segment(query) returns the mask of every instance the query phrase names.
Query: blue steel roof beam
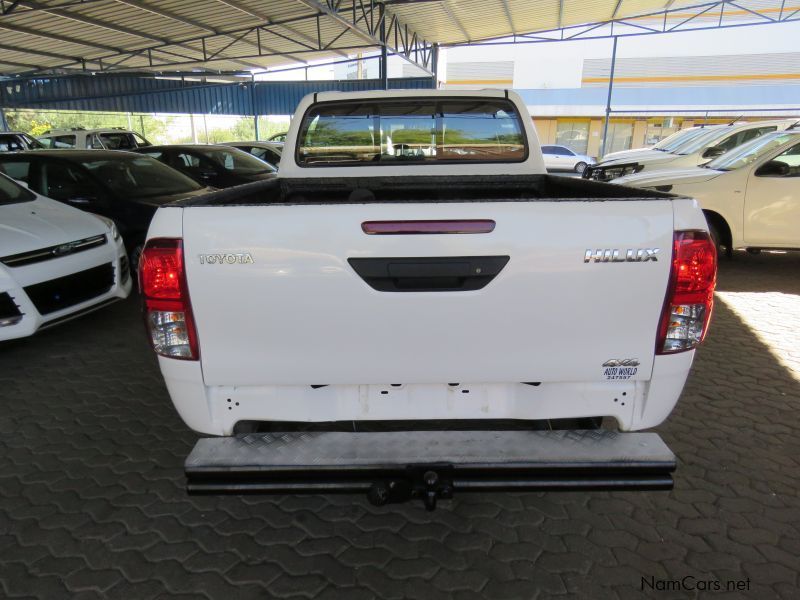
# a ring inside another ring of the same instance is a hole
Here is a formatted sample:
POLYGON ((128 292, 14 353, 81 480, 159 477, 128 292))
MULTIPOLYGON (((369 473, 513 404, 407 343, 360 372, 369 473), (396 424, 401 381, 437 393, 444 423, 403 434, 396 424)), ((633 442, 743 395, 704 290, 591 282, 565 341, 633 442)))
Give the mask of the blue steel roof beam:
POLYGON ((506 17, 513 35, 517 35, 517 32, 512 16, 509 5, 507 0, 500 0, 503 7, 504 11, 506 17))
MULTIPOLYGON (((338 2, 334 3, 330 0, 325 3, 315 0, 295 0, 302 4, 323 13, 330 18, 367 42, 369 46, 379 47, 384 46, 389 50, 433 77, 433 73, 426 62, 421 63, 416 60, 421 52, 428 62, 431 53, 426 53, 419 47, 430 48, 430 43, 418 37, 416 33, 412 31, 407 34, 405 47, 400 48, 389 43, 391 36, 387 35, 386 42, 382 42, 379 37, 367 30, 362 29, 358 24, 367 13, 371 14, 378 5, 374 2, 370 2, 368 11, 365 7, 363 0, 353 0, 352 4, 344 7, 338 2), (362 17, 357 17, 358 6, 362 12, 362 17), (410 38, 412 43, 406 42, 410 38)), ((408 31, 407 26, 399 23, 395 15, 390 15, 397 32, 402 29, 408 31)), ((383 18, 379 18, 379 26, 385 27, 386 18, 390 16, 389 11, 384 9, 383 18)), ((366 26, 370 29, 374 29, 376 25, 369 19, 364 19, 366 26)))
POLYGON ((732 1, 726 3, 738 9, 749 13, 753 15, 767 20, 772 22, 776 22, 776 19, 748 8, 737 3, 732 1))
MULTIPOLYGON (((187 57, 166 49, 162 43, 154 46, 147 46, 133 50, 113 49, 111 54, 86 59, 87 62, 104 64, 108 67, 116 67, 127 58, 139 55, 145 52, 156 52, 168 54, 183 59, 182 61, 164 62, 157 65, 150 65, 152 68, 191 64, 195 64, 202 61, 192 57, 187 57), (114 58, 118 58, 117 63, 110 63, 114 58), (119 56, 124 56, 121 62, 119 56)), ((279 21, 273 21, 270 26, 282 26, 317 18, 318 14, 287 18, 279 21)), ((329 51, 340 50, 362 50, 372 45, 346 46, 333 48, 329 46, 322 48, 329 51)), ((203 43, 203 35, 181 41, 184 43, 203 43)), ((226 35, 235 34, 252 29, 252 27, 244 27, 234 30, 227 30, 226 35)), ((66 65, 50 66, 49 69, 60 68, 67 68, 75 63, 71 62, 66 65)), ((236 58, 258 58, 260 55, 239 56, 236 58)), ((259 70, 263 71, 264 67, 260 65, 259 70)), ((320 50, 315 49, 310 52, 319 52, 320 50)), ((294 53, 306 53, 298 50, 294 53)), ((261 54, 261 56, 274 56, 261 54)), ((350 60, 346 53, 344 56, 350 60)), ((304 65, 298 68, 305 68, 304 65)))
POLYGON ((28 48, 21 49, 20 47, 17 47, 0 44, 0 50, 12 52, 23 52, 26 54, 33 54, 49 58, 61 60, 65 58, 70 58, 79 63, 82 59, 79 57, 66 57, 63 53, 59 54, 42 50, 36 50, 28 48))
POLYGON ((47 32, 42 32, 37 30, 11 23, 7 25, 0 21, 0 30, 3 30, 33 36, 58 42, 74 44, 97 50, 104 50, 108 52, 120 53, 126 51, 122 48, 94 42, 88 42, 75 37, 59 34, 54 34, 47 32))
MULTIPOLYGON (((179 22, 184 24, 221 37, 232 38, 233 36, 195 20, 183 16, 168 10, 152 5, 147 4, 139 0, 113 0, 116 2, 162 17, 179 22)), ((264 45, 260 45, 246 40, 239 36, 236 41, 255 48, 264 48, 270 52, 279 52, 273 48, 264 45)), ((302 60, 289 54, 285 55, 297 62, 308 64, 302 60)), ((225 47, 226 50, 231 44, 225 47)))
MULTIPOLYGON (((47 14, 63 18, 84 24, 135 37, 152 41, 157 42, 166 46, 175 46, 193 52, 198 52, 202 54, 201 50, 192 47, 186 44, 155 36, 123 26, 75 13, 66 9, 52 9, 34 0, 23 0, 22 5, 38 9, 47 14)), ((230 59, 231 62, 235 62, 249 68, 262 68, 257 64, 243 62, 235 59, 230 59)), ((133 51, 129 49, 122 49, 118 54, 125 54, 133 51)), ((196 62, 203 62, 203 58, 199 58, 196 62)))
MULTIPOLYGON (((157 70, 190 66, 194 66, 204 62, 199 59, 192 59, 167 62, 162 62, 150 68, 157 70)), ((135 71, 131 67, 119 66, 119 64, 111 64, 105 58, 88 60, 86 62, 98 63, 102 63, 102 68, 97 70, 105 72, 135 71)), ((272 57, 283 57, 284 53, 265 54, 255 54, 237 57, 242 60, 272 57)), ((364 50, 373 46, 344 46, 337 48, 340 50, 364 50)), ((71 62, 66 64, 57 66, 51 66, 47 69, 56 69, 67 68, 75 64, 71 62)), ((318 53, 320 50, 314 49, 312 50, 299 50, 295 53, 318 53)), ((222 57, 213 60, 222 61, 230 61, 230 59, 222 57)), ((218 73, 216 71, 207 66, 205 68, 210 72, 218 73)), ((139 54, 149 49, 143 49, 135 52, 139 54)), ((264 67, 260 67, 260 71, 255 72, 266 72, 264 67)), ((305 64, 298 68, 306 68, 305 64)), ((349 59, 345 62, 349 62, 355 59, 349 59)))
MULTIPOLYGON (((250 7, 244 5, 236 0, 215 0, 218 2, 226 5, 245 14, 261 19, 266 22, 261 28, 271 27, 270 32, 274 34, 279 35, 273 28, 279 27, 293 36, 310 44, 313 44, 320 49, 324 49, 320 36, 316 38, 305 34, 295 28, 285 24, 275 24, 270 16, 261 10, 256 10, 250 7)), ((334 53, 345 58, 350 58, 347 54, 336 50, 334 53)), ((309 18, 318 18, 320 13, 309 16, 309 18)))

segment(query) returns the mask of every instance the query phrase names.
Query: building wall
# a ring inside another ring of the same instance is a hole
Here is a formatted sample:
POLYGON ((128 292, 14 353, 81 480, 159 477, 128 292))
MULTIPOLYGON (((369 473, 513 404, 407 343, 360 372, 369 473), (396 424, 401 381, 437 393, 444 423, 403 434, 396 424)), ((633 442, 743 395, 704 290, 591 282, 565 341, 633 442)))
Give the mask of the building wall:
MULTIPOLYGON (((800 35, 800 23, 776 25, 624 38, 619 39, 611 106, 613 112, 609 128, 609 146, 626 142, 635 147, 651 144, 681 128, 693 126, 694 122, 728 122, 734 119, 751 120, 800 116, 800 54, 797 40, 800 35)), ((507 88, 508 61, 513 62, 513 88, 523 97, 543 142, 578 144, 576 149, 596 156, 602 142, 610 69, 611 39, 566 42, 449 48, 444 52, 439 71, 444 87, 457 89, 489 87, 507 88), (481 80, 473 85, 463 73, 482 72, 481 80), (491 69, 502 63, 504 68, 491 69)))

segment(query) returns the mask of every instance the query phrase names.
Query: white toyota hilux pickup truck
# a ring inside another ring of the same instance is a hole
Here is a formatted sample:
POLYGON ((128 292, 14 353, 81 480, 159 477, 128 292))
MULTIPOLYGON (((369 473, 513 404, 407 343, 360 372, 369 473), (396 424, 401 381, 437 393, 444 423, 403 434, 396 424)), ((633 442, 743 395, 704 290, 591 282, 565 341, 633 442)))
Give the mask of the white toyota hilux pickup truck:
POLYGON ((203 435, 185 464, 189 493, 304 492, 365 492, 375 505, 420 498, 428 508, 460 491, 499 489, 669 489, 676 459, 657 434, 636 431, 656 426, 669 415, 681 393, 697 347, 707 332, 716 275, 716 253, 702 212, 694 200, 665 193, 547 175, 532 122, 520 97, 505 91, 414 91, 362 93, 319 93, 303 99, 292 122, 277 177, 159 208, 152 222, 140 264, 140 281, 147 326, 170 395, 185 424, 203 435))

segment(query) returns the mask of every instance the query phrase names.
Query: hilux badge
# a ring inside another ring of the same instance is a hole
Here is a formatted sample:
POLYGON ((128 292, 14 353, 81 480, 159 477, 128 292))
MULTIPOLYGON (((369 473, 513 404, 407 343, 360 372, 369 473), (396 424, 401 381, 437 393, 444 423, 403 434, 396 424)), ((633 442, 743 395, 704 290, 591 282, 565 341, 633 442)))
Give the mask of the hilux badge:
POLYGON ((253 264, 254 262, 251 253, 219 253, 215 254, 198 254, 200 264, 253 264))
POLYGON ((617 249, 586 249, 584 257, 584 263, 594 262, 597 263, 615 262, 613 263, 626 262, 641 262, 656 261, 660 248, 642 248, 638 249, 626 249, 623 257, 621 250, 617 249))

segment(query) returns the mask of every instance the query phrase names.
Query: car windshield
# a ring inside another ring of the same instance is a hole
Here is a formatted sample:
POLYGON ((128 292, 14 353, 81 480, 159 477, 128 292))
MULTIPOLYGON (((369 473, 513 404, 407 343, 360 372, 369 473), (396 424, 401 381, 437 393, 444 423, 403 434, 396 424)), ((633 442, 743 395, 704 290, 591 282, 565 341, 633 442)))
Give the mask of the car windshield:
POLYGON ((79 162, 93 175, 112 191, 125 197, 141 198, 172 195, 196 191, 203 187, 181 173, 150 157, 144 156, 131 156, 121 152, 118 156, 93 159, 87 158, 79 162))
POLYGON ((800 135, 783 132, 779 134, 766 135, 755 139, 750 142, 732 150, 725 154, 704 165, 706 168, 724 171, 729 171, 741 168, 751 164, 780 146, 792 140, 800 140, 800 135))
POLYGON ((666 152, 671 152, 682 145, 687 143, 691 140, 712 130, 701 127, 697 127, 678 131, 662 140, 653 147, 654 149, 666 152))
POLYGON ((0 206, 13 204, 35 200, 36 196, 24 187, 16 183, 6 176, 0 174, 0 206))
POLYGON ((681 155, 688 155, 699 151, 707 147, 713 146, 718 141, 732 133, 733 129, 729 127, 718 127, 720 128, 707 129, 703 135, 696 136, 687 141, 671 152, 681 155))
POLYGON ((274 167, 244 151, 236 149, 229 150, 225 149, 202 149, 201 154, 215 163, 222 166, 225 170, 234 173, 243 175, 270 172, 275 172, 274 167))

